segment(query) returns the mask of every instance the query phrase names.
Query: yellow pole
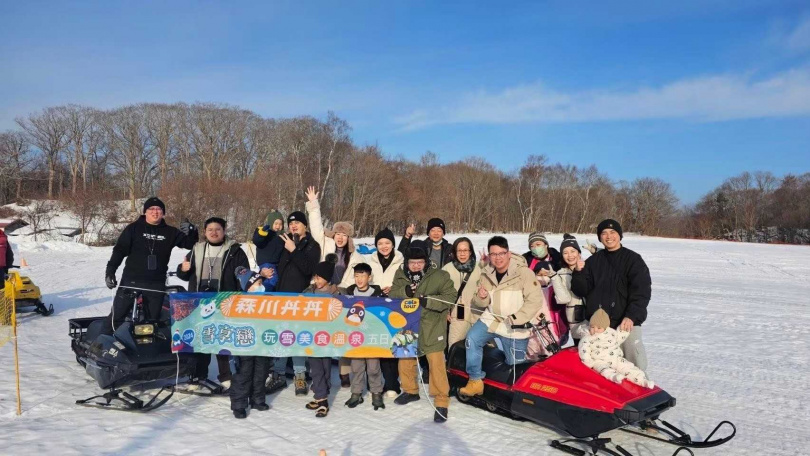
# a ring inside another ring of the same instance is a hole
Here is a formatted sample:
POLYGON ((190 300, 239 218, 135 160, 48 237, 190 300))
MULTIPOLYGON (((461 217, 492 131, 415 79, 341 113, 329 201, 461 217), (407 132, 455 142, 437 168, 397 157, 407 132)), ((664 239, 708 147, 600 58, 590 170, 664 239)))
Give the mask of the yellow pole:
POLYGON ((15 368, 16 386, 17 408, 17 416, 21 415, 21 401, 20 384, 19 369, 18 348, 18 344, 16 322, 16 313, 15 292, 12 286, 11 302, 12 310, 11 318, 12 332, 12 336, 14 347, 14 358, 15 368))

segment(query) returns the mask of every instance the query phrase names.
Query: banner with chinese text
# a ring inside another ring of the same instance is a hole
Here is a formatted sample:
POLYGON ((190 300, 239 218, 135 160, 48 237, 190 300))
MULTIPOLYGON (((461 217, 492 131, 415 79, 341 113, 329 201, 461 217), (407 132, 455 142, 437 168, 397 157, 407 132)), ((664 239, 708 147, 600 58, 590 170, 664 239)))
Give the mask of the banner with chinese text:
POLYGON ((290 356, 379 358, 404 357, 416 357, 420 312, 419 299, 402 299, 319 295, 309 294, 220 292, 216 293, 176 293, 170 295, 173 335, 172 352, 282 357, 290 356))

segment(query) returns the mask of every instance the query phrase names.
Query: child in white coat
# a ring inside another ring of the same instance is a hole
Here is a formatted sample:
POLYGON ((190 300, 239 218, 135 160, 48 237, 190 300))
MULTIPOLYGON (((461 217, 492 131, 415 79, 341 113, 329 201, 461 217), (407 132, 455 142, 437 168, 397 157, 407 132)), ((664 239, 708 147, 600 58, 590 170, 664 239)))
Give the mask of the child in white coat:
POLYGON ((635 384, 652 389, 654 384, 643 371, 624 358, 621 345, 629 336, 629 332, 611 329, 609 315, 602 309, 598 309, 589 321, 590 331, 582 327, 581 338, 578 348, 578 352, 581 360, 585 365, 599 373, 604 377, 617 383, 621 383, 625 379, 635 384))

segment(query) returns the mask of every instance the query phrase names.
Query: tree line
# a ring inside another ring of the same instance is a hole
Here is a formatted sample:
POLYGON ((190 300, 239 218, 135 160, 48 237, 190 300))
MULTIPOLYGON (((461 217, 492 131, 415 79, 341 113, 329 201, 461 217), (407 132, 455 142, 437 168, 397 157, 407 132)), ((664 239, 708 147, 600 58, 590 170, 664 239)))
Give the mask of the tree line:
POLYGON ((731 178, 691 207, 681 207, 669 183, 651 176, 616 183, 594 166, 584 168, 556 162, 543 155, 530 155, 518 170, 505 173, 484 158, 475 157, 444 164, 430 151, 416 159, 386 156, 377 145, 358 145, 351 139, 351 125, 331 112, 325 117, 265 118, 249 110, 217 103, 167 104, 143 103, 107 110, 77 105, 48 107, 15 120, 18 128, 0 134, 0 203, 39 198, 63 200, 74 212, 93 214, 115 224, 111 201, 127 199, 132 213, 138 212, 137 199, 158 194, 167 201, 169 220, 187 218, 198 223, 211 215, 224 215, 229 221, 231 234, 244 239, 273 207, 288 213, 304 207, 306 185, 316 185, 321 195, 322 214, 327 221, 350 220, 360 235, 371 235, 385 226, 402 231, 410 222, 424 223, 433 216, 442 216, 451 232, 512 231, 590 232, 605 217, 618 219, 626 230, 647 235, 807 243, 810 224, 810 175, 776 177, 769 173, 747 173, 731 178))

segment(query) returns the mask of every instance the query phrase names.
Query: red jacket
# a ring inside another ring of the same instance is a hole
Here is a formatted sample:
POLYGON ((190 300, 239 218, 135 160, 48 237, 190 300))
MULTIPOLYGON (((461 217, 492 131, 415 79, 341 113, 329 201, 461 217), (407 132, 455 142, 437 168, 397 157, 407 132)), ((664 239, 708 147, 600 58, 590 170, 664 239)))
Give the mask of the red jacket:
POLYGON ((0 230, 0 271, 5 272, 13 263, 14 259, 13 252, 10 245, 7 237, 3 230, 0 230))

